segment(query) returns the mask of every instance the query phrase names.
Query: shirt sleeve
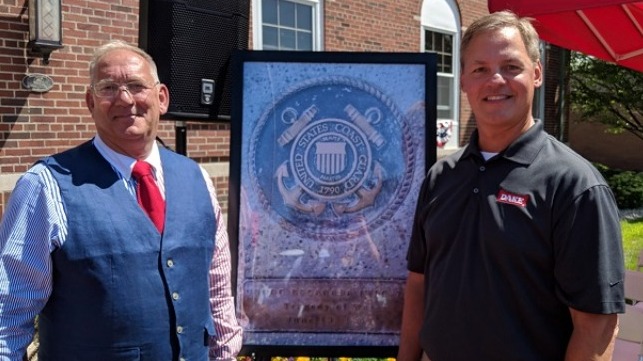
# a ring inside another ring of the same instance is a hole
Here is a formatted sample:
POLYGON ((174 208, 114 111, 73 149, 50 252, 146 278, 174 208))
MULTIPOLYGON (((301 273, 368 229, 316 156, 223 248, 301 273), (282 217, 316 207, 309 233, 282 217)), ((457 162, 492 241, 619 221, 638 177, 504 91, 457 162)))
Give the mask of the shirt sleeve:
POLYGON ((210 349, 209 356, 210 360, 225 361, 231 361, 235 359, 242 346, 242 330, 237 321, 231 287, 231 256, 229 242, 225 224, 214 186, 207 172, 202 170, 211 198, 217 223, 215 241, 214 254, 209 273, 209 280, 210 304, 216 332, 216 336, 210 339, 210 349))
POLYGON ((42 310, 52 290, 52 268, 50 252, 60 244, 64 231, 64 216, 59 189, 48 170, 43 165, 36 165, 23 175, 18 181, 11 195, 0 224, 0 360, 16 361, 21 360, 26 348, 32 339, 34 331, 34 318, 42 310))
POLYGON ((621 233, 617 206, 611 190, 605 185, 591 187, 578 196, 571 205, 562 210, 556 220, 553 237, 555 257, 555 275, 557 282, 557 293, 559 298, 570 307, 587 313, 607 314, 624 312, 623 286, 624 266, 621 233))

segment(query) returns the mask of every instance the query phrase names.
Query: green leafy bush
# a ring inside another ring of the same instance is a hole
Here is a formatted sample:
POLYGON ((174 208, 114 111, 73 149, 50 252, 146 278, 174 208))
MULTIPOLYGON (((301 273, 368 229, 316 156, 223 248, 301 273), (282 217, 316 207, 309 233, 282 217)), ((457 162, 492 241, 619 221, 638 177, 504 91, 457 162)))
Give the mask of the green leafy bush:
POLYGON ((606 180, 614 193, 616 198, 617 204, 620 209, 634 209, 643 208, 643 172, 638 173, 633 171, 625 171, 618 169, 611 168, 601 163, 593 163, 593 164, 606 180))
POLYGON ((617 204, 620 209, 635 209, 643 207, 643 173, 638 173, 631 171, 623 171, 608 178, 607 181, 613 191, 616 198, 617 204))

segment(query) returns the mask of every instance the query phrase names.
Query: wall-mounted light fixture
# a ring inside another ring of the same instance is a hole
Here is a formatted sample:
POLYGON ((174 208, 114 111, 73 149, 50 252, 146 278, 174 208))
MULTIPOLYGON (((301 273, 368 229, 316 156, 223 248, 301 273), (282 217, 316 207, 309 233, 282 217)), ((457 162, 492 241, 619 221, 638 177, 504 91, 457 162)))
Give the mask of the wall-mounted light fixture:
POLYGON ((44 64, 48 64, 49 58, 52 51, 63 47, 62 42, 62 23, 61 0, 29 0, 29 39, 28 48, 35 54, 42 55, 44 64))

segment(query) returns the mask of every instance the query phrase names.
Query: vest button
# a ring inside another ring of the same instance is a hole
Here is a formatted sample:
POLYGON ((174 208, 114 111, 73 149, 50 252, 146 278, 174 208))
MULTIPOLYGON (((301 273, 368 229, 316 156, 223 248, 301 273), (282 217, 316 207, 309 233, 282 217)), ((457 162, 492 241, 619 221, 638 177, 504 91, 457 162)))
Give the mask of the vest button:
POLYGON ((172 268, 174 266, 174 262, 171 258, 169 259, 168 259, 166 263, 168 267, 172 268))
POLYGON ((183 332, 183 328, 182 326, 178 326, 176 327, 176 331, 178 334, 182 334, 183 332))
POLYGON ((178 300, 180 297, 178 292, 173 292, 172 295, 173 300, 178 300))

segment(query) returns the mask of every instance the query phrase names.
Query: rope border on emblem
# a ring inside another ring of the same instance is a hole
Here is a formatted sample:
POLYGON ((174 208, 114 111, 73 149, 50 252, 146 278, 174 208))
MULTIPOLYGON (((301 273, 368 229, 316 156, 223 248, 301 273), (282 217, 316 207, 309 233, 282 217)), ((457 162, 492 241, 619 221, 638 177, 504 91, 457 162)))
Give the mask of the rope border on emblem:
POLYGON ((310 80, 306 80, 288 88, 277 101, 272 102, 272 107, 264 109, 251 136, 249 154, 254 155, 259 132, 265 127, 268 116, 276 105, 292 94, 314 86, 333 85, 348 85, 366 92, 374 96, 388 107, 392 112, 395 118, 400 121, 404 144, 403 155, 410 156, 407 168, 401 183, 395 191, 393 201, 388 204, 383 212, 367 223, 365 227, 361 227, 356 230, 346 230, 342 232, 324 233, 308 233, 305 228, 295 226, 280 215, 271 205, 261 187, 256 176, 256 166, 255 157, 250 157, 249 168, 253 187, 257 192, 259 200, 263 207, 272 217, 286 229, 305 235, 317 240, 335 240, 339 235, 348 239, 359 237, 380 227, 396 213, 411 189, 415 171, 416 155, 415 149, 412 145, 413 140, 406 117, 400 112, 395 103, 376 87, 365 81, 345 76, 327 76, 310 80))

